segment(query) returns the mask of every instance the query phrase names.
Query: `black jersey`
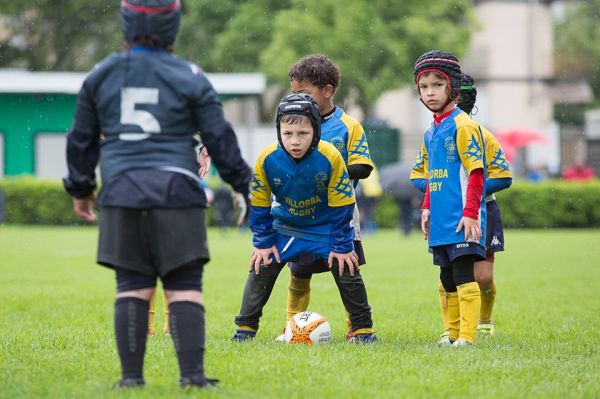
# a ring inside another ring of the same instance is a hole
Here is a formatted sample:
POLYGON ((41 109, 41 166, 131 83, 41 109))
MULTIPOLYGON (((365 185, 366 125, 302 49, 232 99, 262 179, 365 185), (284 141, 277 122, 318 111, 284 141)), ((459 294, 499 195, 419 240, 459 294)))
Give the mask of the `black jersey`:
POLYGON ((94 69, 85 80, 79 93, 74 124, 67 140, 67 159, 69 174, 65 181, 65 187, 72 196, 81 198, 89 195, 95 190, 95 169, 99 161, 102 187, 98 200, 99 205, 137 208, 160 207, 172 208, 205 205, 206 199, 196 177, 198 166, 194 148, 197 143, 193 136, 199 133, 221 177, 238 192, 246 193, 252 172, 241 156, 236 136, 231 126, 224 118, 221 104, 215 91, 202 70, 193 64, 163 50, 136 47, 130 50, 109 56, 94 69))

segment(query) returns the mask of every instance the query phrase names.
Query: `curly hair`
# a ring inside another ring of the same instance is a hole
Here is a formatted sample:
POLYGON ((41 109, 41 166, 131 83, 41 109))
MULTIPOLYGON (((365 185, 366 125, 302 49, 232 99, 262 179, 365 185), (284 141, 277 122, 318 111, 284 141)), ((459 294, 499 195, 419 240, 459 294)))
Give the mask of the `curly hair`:
POLYGON ((316 54, 303 57, 291 66, 288 72, 288 75, 291 81, 298 81, 306 80, 318 87, 323 87, 327 85, 331 85, 335 89, 339 86, 341 78, 341 71, 331 59, 323 55, 316 54))
POLYGON ((474 79, 470 76, 466 74, 462 74, 461 87, 459 100, 458 105, 459 108, 468 114, 471 114, 473 109, 475 105, 477 95, 477 91, 474 79))

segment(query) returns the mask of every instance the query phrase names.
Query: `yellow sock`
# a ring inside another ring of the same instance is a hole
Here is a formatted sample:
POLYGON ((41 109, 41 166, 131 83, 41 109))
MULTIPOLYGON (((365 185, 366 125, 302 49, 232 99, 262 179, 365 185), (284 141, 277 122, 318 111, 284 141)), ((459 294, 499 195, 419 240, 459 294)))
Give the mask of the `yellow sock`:
POLYGON ((497 292, 495 283, 492 283, 492 288, 485 290, 481 290, 481 306, 479 320, 483 323, 487 323, 491 322, 492 318, 492 313, 496 295, 497 292))
POLYGON ((353 330, 353 335, 356 336, 360 335, 369 334, 375 333, 375 330, 372 328, 362 328, 354 331, 353 330))
POLYGON ((352 327, 350 319, 350 315, 348 311, 344 308, 345 319, 347 327, 348 327, 348 331, 352 331, 352 327))
POLYGON ((164 315, 163 334, 166 334, 164 335, 170 334, 169 315, 169 305, 168 300, 166 295, 163 290, 163 311, 164 315))
POLYGON ((448 314, 448 307, 445 289, 444 288, 441 282, 440 282, 438 286, 438 291, 441 310, 442 315, 443 327, 445 331, 449 331, 448 314))
POLYGON ((287 312, 287 320, 291 319, 296 314, 307 310, 310 299, 310 286, 311 278, 299 278, 292 275, 288 287, 287 312))
POLYGON ((154 335, 155 333, 154 323, 156 304, 156 291, 155 291, 150 299, 149 304, 148 325, 147 335, 154 335))
POLYGON ((458 292, 446 292, 447 315, 447 319, 449 335, 450 340, 454 341, 458 338, 459 334, 460 320, 460 312, 458 296, 458 292))
POLYGON ((479 286, 475 281, 457 286, 458 294, 458 299, 460 311, 460 324, 459 337, 471 343, 476 343, 477 323, 479 319, 479 315, 481 304, 481 298, 479 286))

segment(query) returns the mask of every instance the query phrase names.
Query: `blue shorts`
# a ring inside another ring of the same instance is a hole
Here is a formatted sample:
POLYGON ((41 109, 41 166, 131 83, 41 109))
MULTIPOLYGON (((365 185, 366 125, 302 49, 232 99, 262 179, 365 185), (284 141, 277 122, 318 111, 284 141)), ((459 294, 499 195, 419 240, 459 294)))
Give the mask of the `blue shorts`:
POLYGON ((500 211, 498 205, 495 200, 486 203, 487 214, 486 235, 486 252, 489 253, 504 251, 504 241, 503 228, 500 211))
MULTIPOLYGON (((281 263, 297 262, 302 258, 302 264, 306 264, 311 265, 311 261, 325 260, 325 262, 318 262, 321 266, 322 270, 319 272, 328 271, 329 269, 326 262, 328 259, 330 252, 330 246, 328 242, 311 241, 295 237, 278 234, 277 236, 275 245, 280 255, 281 263), (323 268, 327 266, 327 270, 323 268)), ((317 272, 311 269, 304 270, 301 266, 299 272, 317 272)), ((273 262, 275 257, 271 256, 273 262)))
POLYGON ((443 267, 449 267, 453 261, 459 257, 467 255, 475 255, 475 262, 485 260, 485 249, 477 243, 471 242, 463 242, 437 246, 431 248, 433 255, 433 264, 443 267))

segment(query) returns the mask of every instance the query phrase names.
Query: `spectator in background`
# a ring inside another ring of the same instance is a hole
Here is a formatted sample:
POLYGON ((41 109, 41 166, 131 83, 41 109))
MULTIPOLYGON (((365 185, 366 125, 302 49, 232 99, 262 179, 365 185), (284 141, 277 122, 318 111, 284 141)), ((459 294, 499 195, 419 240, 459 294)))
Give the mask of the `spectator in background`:
POLYGON ((578 157, 573 164, 565 168, 562 174, 562 179, 570 181, 588 181, 595 178, 595 172, 590 166, 586 165, 582 158, 578 157))
POLYGON ((376 224, 374 218, 374 214, 376 210, 383 193, 383 190, 379 180, 379 174, 376 167, 374 167, 370 175, 365 179, 359 180, 359 184, 356 190, 357 197, 359 198, 357 202, 359 209, 361 230, 366 234, 373 233, 376 229, 376 224))

